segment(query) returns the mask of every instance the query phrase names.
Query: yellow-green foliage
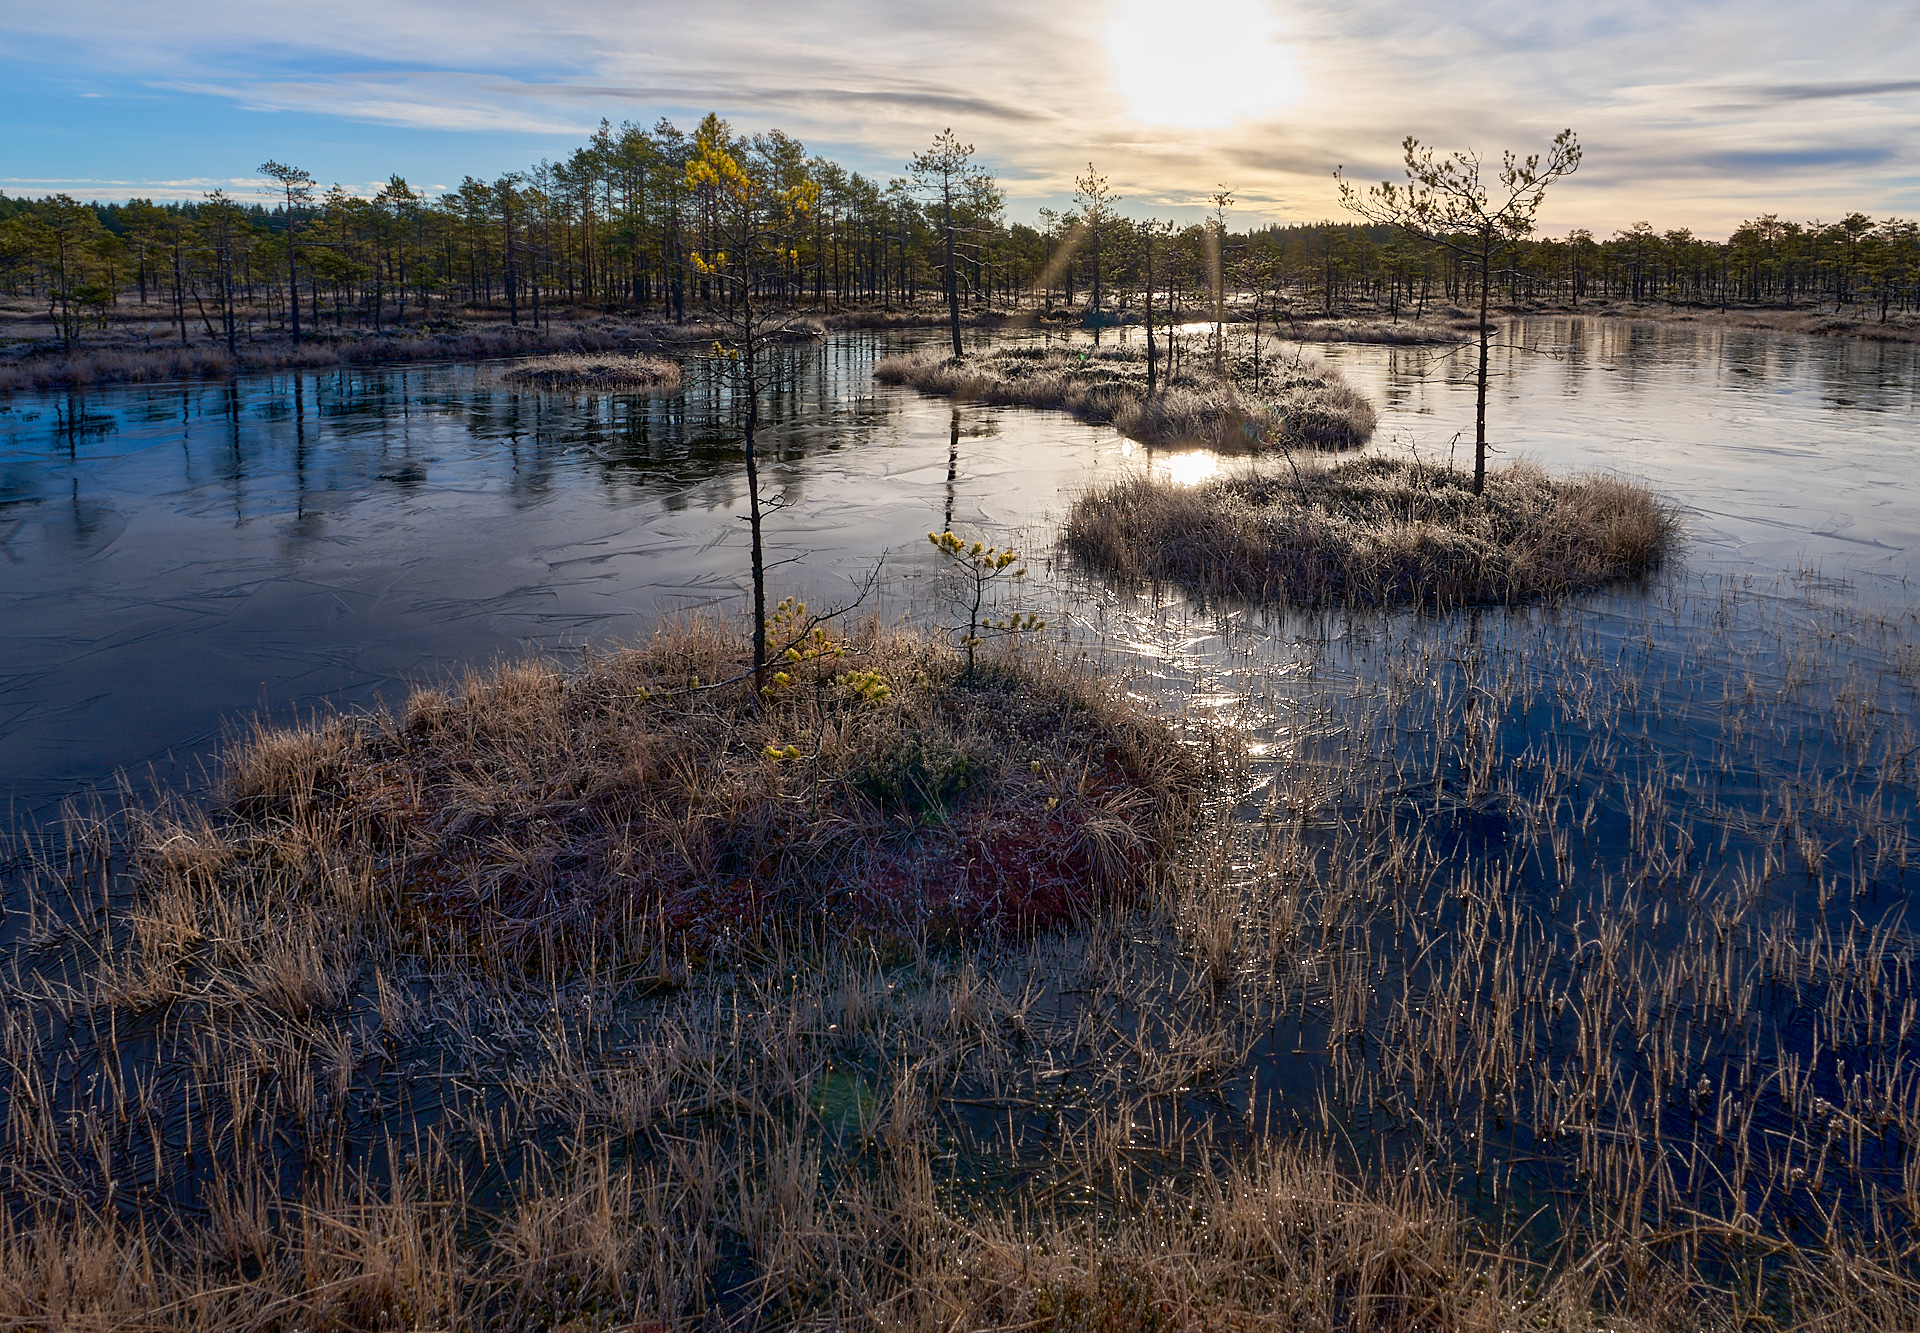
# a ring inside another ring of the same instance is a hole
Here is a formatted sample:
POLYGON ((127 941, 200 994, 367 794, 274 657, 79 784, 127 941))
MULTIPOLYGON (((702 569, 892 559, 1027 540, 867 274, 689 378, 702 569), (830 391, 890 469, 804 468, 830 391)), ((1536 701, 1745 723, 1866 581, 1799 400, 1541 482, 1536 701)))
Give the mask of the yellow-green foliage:
POLYGON ((1042 630, 1046 622, 1033 613, 1010 613, 995 617, 987 613, 989 600, 999 588, 1023 581, 1027 572, 1017 551, 989 546, 978 540, 968 542, 950 530, 938 533, 928 532, 928 540, 958 574, 962 590, 960 599, 967 611, 967 625, 960 641, 967 654, 967 677, 974 676, 976 651, 985 641, 983 633, 1003 637, 1042 630))

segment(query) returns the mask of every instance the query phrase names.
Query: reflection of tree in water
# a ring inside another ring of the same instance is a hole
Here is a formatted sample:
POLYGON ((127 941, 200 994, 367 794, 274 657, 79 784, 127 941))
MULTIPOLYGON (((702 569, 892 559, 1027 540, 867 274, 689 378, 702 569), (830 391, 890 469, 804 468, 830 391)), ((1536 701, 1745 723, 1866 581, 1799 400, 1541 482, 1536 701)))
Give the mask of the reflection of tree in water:
POLYGON ((296 435, 294 460, 295 464, 296 515, 303 520, 306 516, 307 474, 307 443, 305 419, 304 377, 296 375, 293 379, 294 401, 293 415, 296 435))
MULTIPOLYGON (((1498 338, 1494 378, 1511 386, 1552 366, 1558 394, 1568 398, 1582 396, 1597 387, 1631 395, 1669 392, 1674 372, 1702 374, 1702 382, 1747 393, 1780 393, 1809 388, 1823 408, 1835 411, 1902 412, 1920 408, 1920 357, 1913 345, 1844 337, 1806 336, 1767 330, 1574 316, 1537 316, 1506 322, 1498 338)), ((1391 347, 1383 349, 1380 391, 1388 405, 1404 408, 1420 399, 1423 386, 1443 382, 1457 385, 1471 382, 1467 345, 1445 347, 1391 347)))
POLYGON ((68 510, 70 522, 70 540, 76 552, 89 555, 110 544, 126 526, 125 518, 118 510, 84 497, 80 492, 79 479, 76 475, 71 481, 68 510))
POLYGON ((954 520, 960 460, 960 445, 962 438, 983 439, 996 437, 1000 433, 992 416, 984 416, 963 428, 963 410, 957 406, 951 410, 949 426, 949 447, 944 492, 942 531, 951 531, 954 520))
POLYGON ((90 410, 83 392, 70 390, 63 401, 55 401, 54 406, 56 430, 70 461, 77 460, 79 447, 84 440, 118 431, 119 422, 113 415, 90 410))
MULTIPOLYGON (((678 494, 741 471, 738 420, 742 406, 695 356, 682 393, 669 395, 586 395, 529 393, 497 385, 488 366, 435 366, 246 376, 224 383, 122 388, 91 398, 80 391, 49 397, 38 425, 8 432, 37 456, 51 443, 69 465, 84 462, 88 439, 122 429, 178 428, 179 478, 186 492, 219 505, 237 521, 284 510, 305 521, 333 494, 344 499, 385 491, 414 495, 433 485, 436 455, 448 450, 501 461, 501 481, 518 501, 537 501, 551 493, 561 472, 589 467, 612 495, 678 494), (201 489, 212 481, 221 500, 201 489)), ((783 463, 870 439, 894 412, 870 387, 869 368, 888 347, 883 338, 855 336, 781 347, 764 414, 781 423, 768 434, 768 452, 783 463)), ((9 478, 7 498, 71 499, 71 477, 36 466, 9 478)), ((725 488, 674 504, 725 502, 725 488)))
POLYGON ((956 407, 951 411, 949 452, 945 491, 945 506, 942 532, 950 532, 952 528, 957 476, 960 433, 960 410, 956 407))
MULTIPOLYGON (((117 510, 82 496, 79 472, 69 473, 63 528, 65 537, 76 553, 89 554, 109 544, 125 528, 125 519, 117 510)), ((53 403, 55 436, 69 464, 79 464, 84 445, 119 430, 117 417, 90 408, 84 392, 75 390, 53 403)), ((0 478, 0 521, 5 518, 5 510, 51 499, 39 469, 8 469, 0 478)), ((0 525, 0 548, 5 550, 21 523, 19 519, 0 525)))
MULTIPOLYGON (((562 467, 573 461, 595 465, 603 482, 614 490, 677 490, 738 472, 743 466, 739 440, 743 406, 702 356, 689 364, 681 393, 672 395, 566 394, 533 393, 485 384, 446 395, 445 408, 457 413, 471 439, 504 443, 517 469, 562 467), (537 446, 531 455, 523 452, 529 439, 537 446)), ((771 392, 781 425, 766 433, 773 457, 788 462, 860 437, 891 417, 891 410, 873 396, 855 397, 849 391, 876 358, 872 350, 852 357, 839 347, 829 356, 805 347, 782 350, 771 392)))

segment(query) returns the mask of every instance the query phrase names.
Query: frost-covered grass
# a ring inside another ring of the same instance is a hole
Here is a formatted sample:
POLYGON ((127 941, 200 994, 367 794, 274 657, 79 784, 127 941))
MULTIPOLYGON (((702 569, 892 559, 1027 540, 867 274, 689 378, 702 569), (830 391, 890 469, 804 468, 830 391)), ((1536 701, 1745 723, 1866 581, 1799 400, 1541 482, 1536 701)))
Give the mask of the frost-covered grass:
POLYGON ((1396 457, 1378 456, 1218 480, 1193 488, 1146 476, 1094 489, 1075 502, 1065 526, 1065 545, 1092 564, 1126 578, 1166 580, 1206 592, 1310 606, 1451 605, 1521 602, 1578 592, 1643 574, 1659 565, 1678 540, 1678 521, 1671 506, 1642 486, 1611 476, 1557 479, 1523 463, 1488 473, 1484 494, 1473 495, 1469 473, 1396 457))
POLYGON ((1017 344, 956 359, 935 350, 889 357, 877 364, 874 376, 883 382, 904 383, 935 395, 1064 410, 1089 423, 1111 425, 1128 437, 1154 444, 1188 443, 1235 451, 1282 449, 1338 450, 1359 447, 1370 439, 1377 421, 1373 406, 1330 365, 1300 361, 1263 362, 1257 374, 1251 361, 1237 360, 1223 379, 1206 370, 1179 369, 1148 394, 1145 351, 1129 346, 1109 348, 1051 347, 1017 344))

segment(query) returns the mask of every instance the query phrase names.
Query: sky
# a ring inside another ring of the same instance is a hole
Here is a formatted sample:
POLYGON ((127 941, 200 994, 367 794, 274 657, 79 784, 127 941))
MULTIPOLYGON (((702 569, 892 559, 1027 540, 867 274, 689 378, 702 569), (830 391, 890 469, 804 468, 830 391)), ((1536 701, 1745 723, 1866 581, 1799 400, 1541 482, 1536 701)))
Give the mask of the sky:
POLYGON ((1391 0, 714 0, 671 5, 655 0, 168 0, 6 0, 0 7, 0 192, 90 198, 193 198, 218 186, 242 198, 263 194, 256 166, 270 158, 304 167, 323 183, 370 191, 392 173, 432 192, 571 153, 602 120, 691 124, 712 109, 745 133, 778 127, 846 166, 885 180, 949 126, 1001 180, 1016 221, 1064 203, 1091 162, 1109 181, 1125 214, 1195 219, 1220 187, 1234 191, 1233 227, 1340 217, 1334 170, 1363 183, 1400 177, 1400 142, 1409 135, 1443 150, 1542 152, 1559 129, 1573 127, 1586 150, 1579 172, 1550 193, 1540 223, 1549 235, 1584 225, 1602 236, 1641 220, 1717 238, 1761 212, 1799 219, 1920 214, 1920 4, 1793 0, 1456 0, 1418 5, 1391 0))

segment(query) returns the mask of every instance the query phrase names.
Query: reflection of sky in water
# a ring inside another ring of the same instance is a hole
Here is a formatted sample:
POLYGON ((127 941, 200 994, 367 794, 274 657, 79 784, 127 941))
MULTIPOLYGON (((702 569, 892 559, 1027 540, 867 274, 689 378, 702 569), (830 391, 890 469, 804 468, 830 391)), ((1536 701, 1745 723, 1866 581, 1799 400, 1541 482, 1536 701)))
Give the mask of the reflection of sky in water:
MULTIPOLYGON (((1913 488, 1920 475, 1920 347, 1855 340, 1796 337, 1702 325, 1665 325, 1559 318, 1528 321, 1494 349, 1489 398, 1489 437, 1503 458, 1529 458, 1553 470, 1608 469, 1648 479, 1687 507, 1696 554, 1760 572, 1792 567, 1802 559, 1896 581, 1911 570, 1920 524, 1913 488)), ((1334 346, 1319 350, 1383 407, 1377 441, 1427 456, 1472 459, 1472 348, 1334 346)))
MULTIPOLYGON (((726 404, 693 373, 683 397, 575 399, 505 392, 470 365, 17 396, 0 407, 0 583, 8 636, 0 666, 0 787, 27 809, 113 771, 202 753, 246 712, 395 698, 403 683, 508 654, 630 637, 669 611, 738 604, 745 574, 742 477, 726 404)), ((1607 467, 1646 477, 1688 506, 1694 569, 1793 571, 1803 562, 1889 590, 1910 573, 1920 517, 1915 498, 1915 349, 1731 331, 1550 321, 1527 325, 1521 349, 1498 352, 1490 421, 1496 446, 1557 468, 1607 467)), ((1188 485, 1244 464, 1199 451, 1148 450, 1056 414, 941 402, 871 383, 868 370, 883 341, 851 334, 799 350, 769 411, 767 487, 786 504, 770 524, 775 588, 819 601, 842 597, 884 555, 888 606, 929 601, 924 532, 944 526, 1041 550, 1066 503, 1100 478, 1145 465, 1188 485)), ((1338 345, 1319 350, 1383 404, 1378 446, 1438 454, 1473 421, 1469 358, 1450 348, 1338 345)), ((1283 640, 1301 618, 1172 603, 1150 614, 1097 584, 1076 584, 1066 619, 1169 687, 1191 679, 1191 650, 1162 655, 1166 637, 1283 640)), ((1223 691, 1268 690, 1273 661, 1223 691)))

